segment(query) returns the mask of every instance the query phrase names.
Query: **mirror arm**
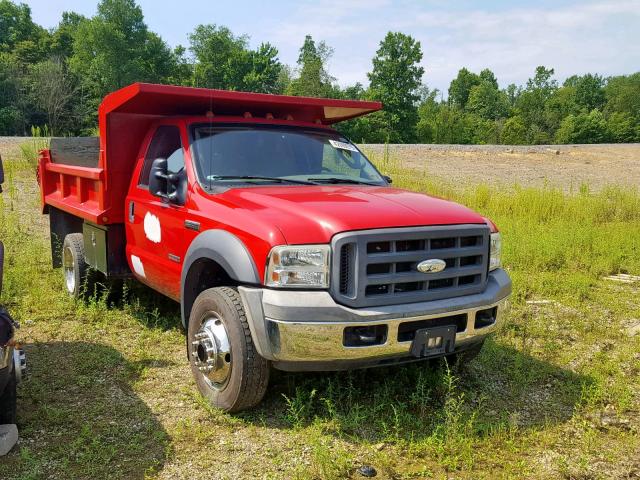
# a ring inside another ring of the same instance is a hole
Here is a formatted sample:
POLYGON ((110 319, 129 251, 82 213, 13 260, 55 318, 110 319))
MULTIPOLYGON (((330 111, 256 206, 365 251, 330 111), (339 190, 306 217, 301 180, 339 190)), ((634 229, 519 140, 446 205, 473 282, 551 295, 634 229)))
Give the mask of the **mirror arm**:
POLYGON ((179 176, 173 173, 165 174, 158 172, 155 173, 156 178, 160 179, 165 180, 170 183, 175 185, 179 180, 179 176))
POLYGON ((159 192, 155 194, 162 199, 167 202, 172 203, 176 200, 177 196, 175 192, 170 194, 162 193, 163 192, 159 192))

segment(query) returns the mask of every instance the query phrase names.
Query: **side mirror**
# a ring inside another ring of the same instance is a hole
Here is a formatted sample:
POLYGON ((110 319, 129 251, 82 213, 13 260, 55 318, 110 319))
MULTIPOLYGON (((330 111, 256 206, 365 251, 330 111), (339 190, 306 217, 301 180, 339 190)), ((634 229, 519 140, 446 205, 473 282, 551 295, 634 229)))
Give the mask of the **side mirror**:
POLYGON ((4 172, 2 160, 2 158, 0 155, 0 193, 2 193, 2 185, 4 182, 4 172))
POLYGON ((150 171, 149 179, 148 183, 149 187, 149 191, 152 195, 161 197, 169 200, 168 191, 168 173, 167 160, 163 158, 158 158, 153 161, 150 171))
POLYGON ((159 158, 153 161, 150 172, 148 185, 150 193, 161 198, 166 201, 179 205, 184 205, 186 197, 187 183, 186 173, 183 168, 179 173, 169 173, 167 159, 159 158))
POLYGON ((392 178, 390 176, 384 175, 383 176, 383 177, 388 184, 392 184, 393 182, 392 178))

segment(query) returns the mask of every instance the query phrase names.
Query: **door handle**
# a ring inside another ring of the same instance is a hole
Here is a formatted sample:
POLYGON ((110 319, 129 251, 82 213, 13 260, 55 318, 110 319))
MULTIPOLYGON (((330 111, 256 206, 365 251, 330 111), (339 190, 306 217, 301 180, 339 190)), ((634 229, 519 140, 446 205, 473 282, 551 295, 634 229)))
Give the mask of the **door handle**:
POLYGON ((129 219, 130 223, 133 223, 134 221, 134 212, 135 206, 134 201, 130 201, 129 204, 129 219))

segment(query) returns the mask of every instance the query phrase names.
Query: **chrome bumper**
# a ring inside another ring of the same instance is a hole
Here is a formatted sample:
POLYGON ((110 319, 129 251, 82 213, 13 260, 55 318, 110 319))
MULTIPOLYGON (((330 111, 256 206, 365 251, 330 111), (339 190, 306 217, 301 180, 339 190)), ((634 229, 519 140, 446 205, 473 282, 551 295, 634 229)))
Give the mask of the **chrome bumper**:
POLYGON ((490 273, 487 288, 482 293, 449 299, 427 302, 359 309, 354 309, 337 304, 327 292, 276 290, 240 287, 239 291, 245 307, 253 340, 260 355, 273 362, 275 367, 287 370, 331 370, 415 360, 410 353, 411 341, 398 341, 398 330, 400 325, 407 322, 438 319, 466 314, 465 329, 458 329, 456 336, 456 350, 462 350, 480 341, 500 326, 511 290, 511 280, 502 269, 490 273), (383 343, 367 346, 344 346, 344 328, 357 326, 370 327, 375 325, 387 325, 387 334, 383 343), (476 324, 476 312, 497 307, 497 314, 494 321, 482 326, 476 324))

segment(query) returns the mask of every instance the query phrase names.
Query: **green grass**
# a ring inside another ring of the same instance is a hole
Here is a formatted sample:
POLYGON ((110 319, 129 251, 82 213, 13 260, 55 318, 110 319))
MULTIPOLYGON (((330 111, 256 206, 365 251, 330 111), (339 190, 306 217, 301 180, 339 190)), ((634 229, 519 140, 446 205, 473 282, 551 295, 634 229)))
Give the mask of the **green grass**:
POLYGON ((630 335, 628 328, 640 320, 640 287, 604 281, 602 276, 618 273, 640 274, 640 192, 613 186, 594 193, 584 186, 574 192, 513 186, 451 185, 428 172, 405 171, 395 158, 374 159, 384 173, 393 176, 395 185, 461 202, 493 219, 503 231, 504 263, 515 281, 512 308, 502 331, 488 342, 479 358, 467 366, 449 366, 441 363, 325 374, 276 374, 264 403, 253 411, 234 416, 213 409, 198 396, 186 363, 178 307, 142 287, 129 283, 122 294, 98 292, 85 302, 74 302, 64 295, 60 272, 51 269, 45 217, 40 216, 32 162, 25 158, 6 161, 8 185, 0 203, 0 236, 7 244, 8 265, 2 300, 22 323, 20 335, 28 354, 31 375, 20 388, 19 416, 22 440, 17 448, 0 462, 0 478, 295 478, 304 479, 359 478, 356 469, 364 464, 374 465, 380 478, 627 478, 640 470, 640 357, 640 335, 630 335))

